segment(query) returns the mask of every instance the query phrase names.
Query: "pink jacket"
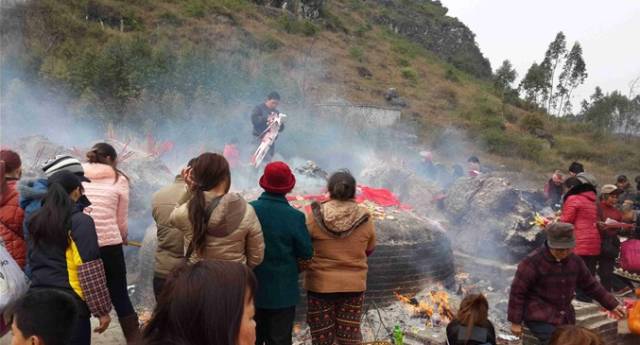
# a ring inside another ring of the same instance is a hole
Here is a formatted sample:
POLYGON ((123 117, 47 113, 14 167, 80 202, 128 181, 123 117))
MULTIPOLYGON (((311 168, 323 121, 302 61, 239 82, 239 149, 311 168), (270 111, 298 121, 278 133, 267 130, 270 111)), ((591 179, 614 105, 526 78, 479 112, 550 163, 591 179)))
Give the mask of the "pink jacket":
POLYGON ((91 183, 83 183, 85 190, 85 194, 92 204, 86 211, 94 220, 98 237, 99 246, 101 247, 121 244, 127 239, 128 233, 128 228, 129 184, 127 178, 120 176, 117 181, 115 180, 116 174, 111 166, 105 164, 93 163, 85 163, 83 166, 85 176, 91 180, 91 183))
POLYGON ((569 196, 566 200, 563 206, 561 217, 562 222, 570 223, 574 225, 574 232, 576 240, 576 246, 574 250, 575 254, 585 256, 596 256, 600 254, 601 246, 601 239, 600 234, 597 228, 598 214, 596 202, 597 197, 595 193, 591 191, 587 191, 579 194, 569 196))

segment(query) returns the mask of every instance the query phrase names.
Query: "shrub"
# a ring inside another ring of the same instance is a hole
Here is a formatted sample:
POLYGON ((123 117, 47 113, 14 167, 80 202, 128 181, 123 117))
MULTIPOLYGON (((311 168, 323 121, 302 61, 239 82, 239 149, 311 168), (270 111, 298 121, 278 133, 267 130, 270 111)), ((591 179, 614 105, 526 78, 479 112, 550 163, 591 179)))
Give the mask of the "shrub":
POLYGON ((168 25, 176 26, 180 26, 183 24, 183 20, 175 14, 170 12, 165 12, 159 16, 161 23, 168 25))
POLYGON ((357 60, 359 62, 363 62, 364 58, 364 52, 362 48, 358 47, 352 47, 349 51, 349 55, 353 58, 357 60))
POLYGON ((416 83, 418 79, 418 76, 416 71, 409 67, 405 67, 400 70, 402 77, 412 82, 412 83, 416 83))
POLYGON ((371 31, 372 27, 369 23, 365 24, 362 24, 355 29, 354 34, 358 37, 363 37, 365 36, 367 32, 371 31))
POLYGON ((536 130, 544 130, 544 123, 543 119, 539 116, 534 114, 526 114, 528 115, 524 116, 520 122, 520 125, 523 129, 532 134, 536 132, 536 130))
POLYGON ((561 136, 556 138, 557 142, 556 146, 555 146, 560 155, 564 158, 570 160, 591 160, 598 159, 599 154, 596 149, 591 146, 588 142, 583 139, 575 137, 569 137, 561 136))
POLYGON ((448 68, 446 72, 445 73, 445 79, 446 79, 455 83, 459 83, 460 81, 460 79, 457 74, 452 68, 448 68))
POLYGON ((495 154, 507 157, 517 157, 531 161, 538 162, 543 159, 544 146, 541 140, 536 139, 529 136, 524 136, 516 134, 505 132, 495 128, 489 128, 481 132, 481 138, 488 151, 495 154))
POLYGON ((283 14, 278 18, 277 23, 280 29, 290 34, 301 34, 305 36, 313 36, 319 32, 318 26, 307 20, 299 20, 287 14, 283 14))
POLYGON ((197 0, 195 1, 191 1, 185 4, 184 10, 185 14, 191 17, 193 17, 200 18, 205 16, 207 8, 204 2, 197 0))
POLYGON ((398 65, 402 67, 409 67, 410 65, 410 61, 405 58, 399 58, 397 61, 398 65))
POLYGON ((274 51, 278 49, 283 46, 283 42, 282 42, 276 38, 270 35, 266 35, 260 42, 259 45, 262 51, 274 51))

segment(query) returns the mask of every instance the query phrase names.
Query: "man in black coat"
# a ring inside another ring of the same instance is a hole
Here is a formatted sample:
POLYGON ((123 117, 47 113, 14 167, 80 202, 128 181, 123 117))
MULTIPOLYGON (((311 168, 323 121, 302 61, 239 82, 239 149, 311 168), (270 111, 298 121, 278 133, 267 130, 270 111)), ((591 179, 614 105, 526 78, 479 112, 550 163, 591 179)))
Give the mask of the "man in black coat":
MULTIPOLYGON (((256 143, 258 144, 262 141, 262 136, 268 127, 268 119, 271 114, 279 114, 280 112, 277 108, 280 102, 280 95, 274 91, 269 94, 265 102, 256 106, 253 110, 251 115, 251 119, 253 126, 253 134, 256 139, 256 143)), ((266 161, 270 161, 275 152, 275 142, 271 147, 266 157, 265 156, 266 161)), ((284 123, 280 126, 280 131, 284 131, 284 123)))

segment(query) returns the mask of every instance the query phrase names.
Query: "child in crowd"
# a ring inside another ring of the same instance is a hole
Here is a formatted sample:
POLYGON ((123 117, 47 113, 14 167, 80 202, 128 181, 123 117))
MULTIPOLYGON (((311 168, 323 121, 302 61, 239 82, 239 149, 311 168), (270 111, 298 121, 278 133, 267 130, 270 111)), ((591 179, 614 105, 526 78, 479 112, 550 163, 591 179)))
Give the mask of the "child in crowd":
POLYGON ((470 294, 463 299, 455 319, 448 325, 446 330, 448 345, 496 345, 496 336, 494 327, 488 319, 488 302, 482 294, 470 294))

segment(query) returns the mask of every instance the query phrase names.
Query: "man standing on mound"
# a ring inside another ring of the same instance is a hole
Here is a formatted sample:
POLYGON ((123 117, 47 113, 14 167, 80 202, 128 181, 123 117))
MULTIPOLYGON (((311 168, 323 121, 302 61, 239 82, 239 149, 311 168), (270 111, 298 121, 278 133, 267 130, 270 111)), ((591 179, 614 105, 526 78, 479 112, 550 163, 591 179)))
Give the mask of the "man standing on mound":
MULTIPOLYGON (((274 91, 269 94, 265 102, 256 106, 253 110, 251 115, 251 119, 253 126, 253 134, 256 139, 256 143, 259 145, 265 132, 268 127, 269 116, 273 114, 279 114, 280 112, 277 108, 280 102, 280 95, 274 91)), ((270 148, 270 149, 265 158, 266 163, 267 162, 271 161, 275 153, 275 143, 273 143, 270 148)), ((284 130, 285 125, 281 123, 280 132, 284 130)))

